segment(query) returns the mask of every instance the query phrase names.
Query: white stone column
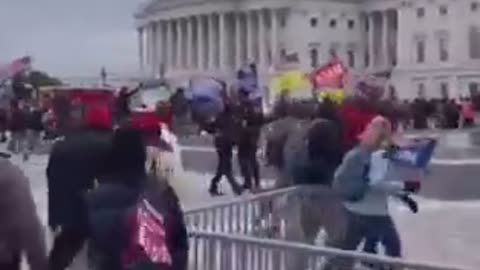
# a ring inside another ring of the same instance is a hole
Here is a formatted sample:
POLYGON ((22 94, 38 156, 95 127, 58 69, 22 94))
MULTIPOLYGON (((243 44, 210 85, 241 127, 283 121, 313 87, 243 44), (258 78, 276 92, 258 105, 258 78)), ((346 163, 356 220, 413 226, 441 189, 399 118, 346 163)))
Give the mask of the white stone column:
POLYGON ((277 10, 273 8, 270 12, 271 16, 271 34, 270 41, 271 49, 270 47, 271 53, 271 61, 270 65, 273 66, 277 65, 279 61, 278 56, 278 19, 277 10))
POLYGON ((166 68, 167 58, 168 57, 167 50, 167 42, 166 27, 166 23, 163 19, 162 21, 159 21, 160 45, 160 49, 159 47, 160 53, 160 54, 159 74, 163 76, 166 68))
POLYGON ((183 43, 182 24, 182 19, 180 18, 176 20, 177 42, 176 64, 177 68, 180 69, 182 68, 182 59, 184 55, 183 56, 182 48, 183 43))
POLYGON ((146 27, 145 32, 145 44, 146 42, 145 51, 145 70, 147 73, 150 69, 151 65, 151 26, 149 23, 146 27))
POLYGON ((264 10, 261 10, 257 12, 258 24, 259 28, 258 35, 259 57, 259 66, 264 70, 268 69, 267 68, 267 62, 266 33, 265 13, 264 10))
POLYGON ((143 72, 144 70, 144 31, 142 27, 140 27, 137 29, 138 37, 138 49, 139 57, 140 71, 143 72))
POLYGON ((157 26, 156 22, 153 22, 151 26, 151 36, 152 34, 151 41, 152 45, 151 52, 151 63, 150 72, 152 76, 155 76, 157 72, 157 67, 159 62, 158 59, 158 45, 157 26))
POLYGON ((376 59, 375 55, 374 44, 375 28, 374 23, 374 18, 373 13, 367 13, 368 23, 369 27, 368 38, 369 61, 369 67, 372 68, 375 66, 376 59))
POLYGON ((167 47, 166 54, 166 69, 170 70, 173 68, 174 58, 173 51, 174 53, 173 47, 174 43, 173 36, 173 24, 171 20, 167 20, 169 21, 166 21, 166 25, 167 39, 166 43, 167 47))
POLYGON ((219 69, 223 71, 226 70, 227 66, 227 61, 228 63, 226 48, 227 47, 226 43, 228 38, 228 34, 226 32, 226 14, 221 12, 218 16, 219 20, 219 47, 218 45, 219 51, 219 69))
POLYGON ((158 21, 157 24, 157 66, 155 67, 156 69, 157 70, 155 75, 159 75, 161 70, 161 66, 164 61, 163 48, 163 42, 165 38, 163 35, 163 21, 158 21))
POLYGON ((187 64, 187 68, 190 69, 193 67, 193 41, 193 22, 191 17, 188 17, 187 20, 187 64))
POLYGON ((208 69, 214 69, 215 60, 214 57, 215 49, 214 42, 215 44, 214 35, 214 14, 209 14, 207 18, 208 24, 208 69))
POLYGON ((389 24, 388 17, 388 13, 387 11, 383 11, 382 13, 381 11, 382 17, 382 38, 381 42, 382 56, 382 63, 384 67, 388 67, 390 63, 389 59, 388 46, 388 30, 389 24))
POLYGON ((253 21, 254 11, 247 11, 246 21, 247 27, 247 61, 255 61, 254 56, 254 36, 253 21))
POLYGON ((237 68, 241 66, 242 64, 242 47, 244 43, 242 41, 242 35, 241 30, 242 32, 241 21, 241 13, 234 13, 235 23, 235 67, 237 68))
POLYGON ((198 53, 198 64, 197 68, 200 70, 204 69, 204 49, 205 37, 204 32, 205 34, 204 27, 204 23, 202 15, 197 16, 197 40, 198 44, 197 48, 198 50, 197 55, 198 53))

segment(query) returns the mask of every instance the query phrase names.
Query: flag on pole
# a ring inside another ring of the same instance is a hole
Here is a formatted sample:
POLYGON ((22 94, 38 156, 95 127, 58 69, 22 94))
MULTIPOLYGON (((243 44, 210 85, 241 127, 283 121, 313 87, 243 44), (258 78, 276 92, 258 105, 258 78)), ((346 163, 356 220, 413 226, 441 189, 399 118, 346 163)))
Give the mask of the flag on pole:
POLYGON ((425 169, 429 164, 432 157, 437 144, 437 140, 433 138, 422 138, 412 141, 414 142, 404 146, 400 146, 393 154, 390 158, 396 165, 412 168, 419 169, 425 169))
POLYGON ((19 73, 29 70, 31 67, 31 58, 28 56, 24 56, 26 57, 19 58, 6 65, 1 65, 0 68, 0 80, 3 80, 8 79, 14 76, 19 73))
POLYGON ((329 62, 325 65, 315 70, 312 74, 312 80, 317 88, 321 87, 338 88, 343 88, 343 80, 347 72, 347 70, 341 61, 335 58, 329 62))

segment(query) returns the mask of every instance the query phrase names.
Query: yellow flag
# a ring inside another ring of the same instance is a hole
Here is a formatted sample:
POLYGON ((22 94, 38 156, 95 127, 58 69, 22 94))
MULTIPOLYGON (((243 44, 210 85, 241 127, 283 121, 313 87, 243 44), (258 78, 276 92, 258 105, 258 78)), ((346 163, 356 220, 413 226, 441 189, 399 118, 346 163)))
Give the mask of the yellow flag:
POLYGON ((274 95, 278 94, 285 90, 291 92, 306 90, 308 90, 312 88, 311 82, 306 74, 300 71, 287 71, 277 76, 272 79, 270 84, 270 88, 274 95))

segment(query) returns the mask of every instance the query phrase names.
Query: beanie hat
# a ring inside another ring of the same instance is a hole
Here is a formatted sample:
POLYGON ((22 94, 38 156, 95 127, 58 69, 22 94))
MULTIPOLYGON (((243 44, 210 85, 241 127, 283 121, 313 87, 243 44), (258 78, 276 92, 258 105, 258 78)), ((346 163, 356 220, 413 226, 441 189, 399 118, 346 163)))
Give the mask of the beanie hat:
POLYGON ((111 149, 107 161, 108 168, 112 171, 125 171, 143 173, 145 169, 146 155, 146 148, 142 133, 137 129, 129 127, 123 127, 115 130, 112 140, 111 149))

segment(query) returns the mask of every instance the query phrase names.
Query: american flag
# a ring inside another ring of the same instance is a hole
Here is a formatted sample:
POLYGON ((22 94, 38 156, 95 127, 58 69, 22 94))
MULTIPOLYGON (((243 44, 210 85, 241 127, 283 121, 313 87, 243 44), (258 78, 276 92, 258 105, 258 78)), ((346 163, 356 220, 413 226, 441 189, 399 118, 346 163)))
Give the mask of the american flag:
POLYGON ((24 56, 26 57, 19 58, 6 65, 0 65, 0 81, 3 80, 10 78, 21 72, 28 71, 31 67, 31 58, 28 56, 24 56))

